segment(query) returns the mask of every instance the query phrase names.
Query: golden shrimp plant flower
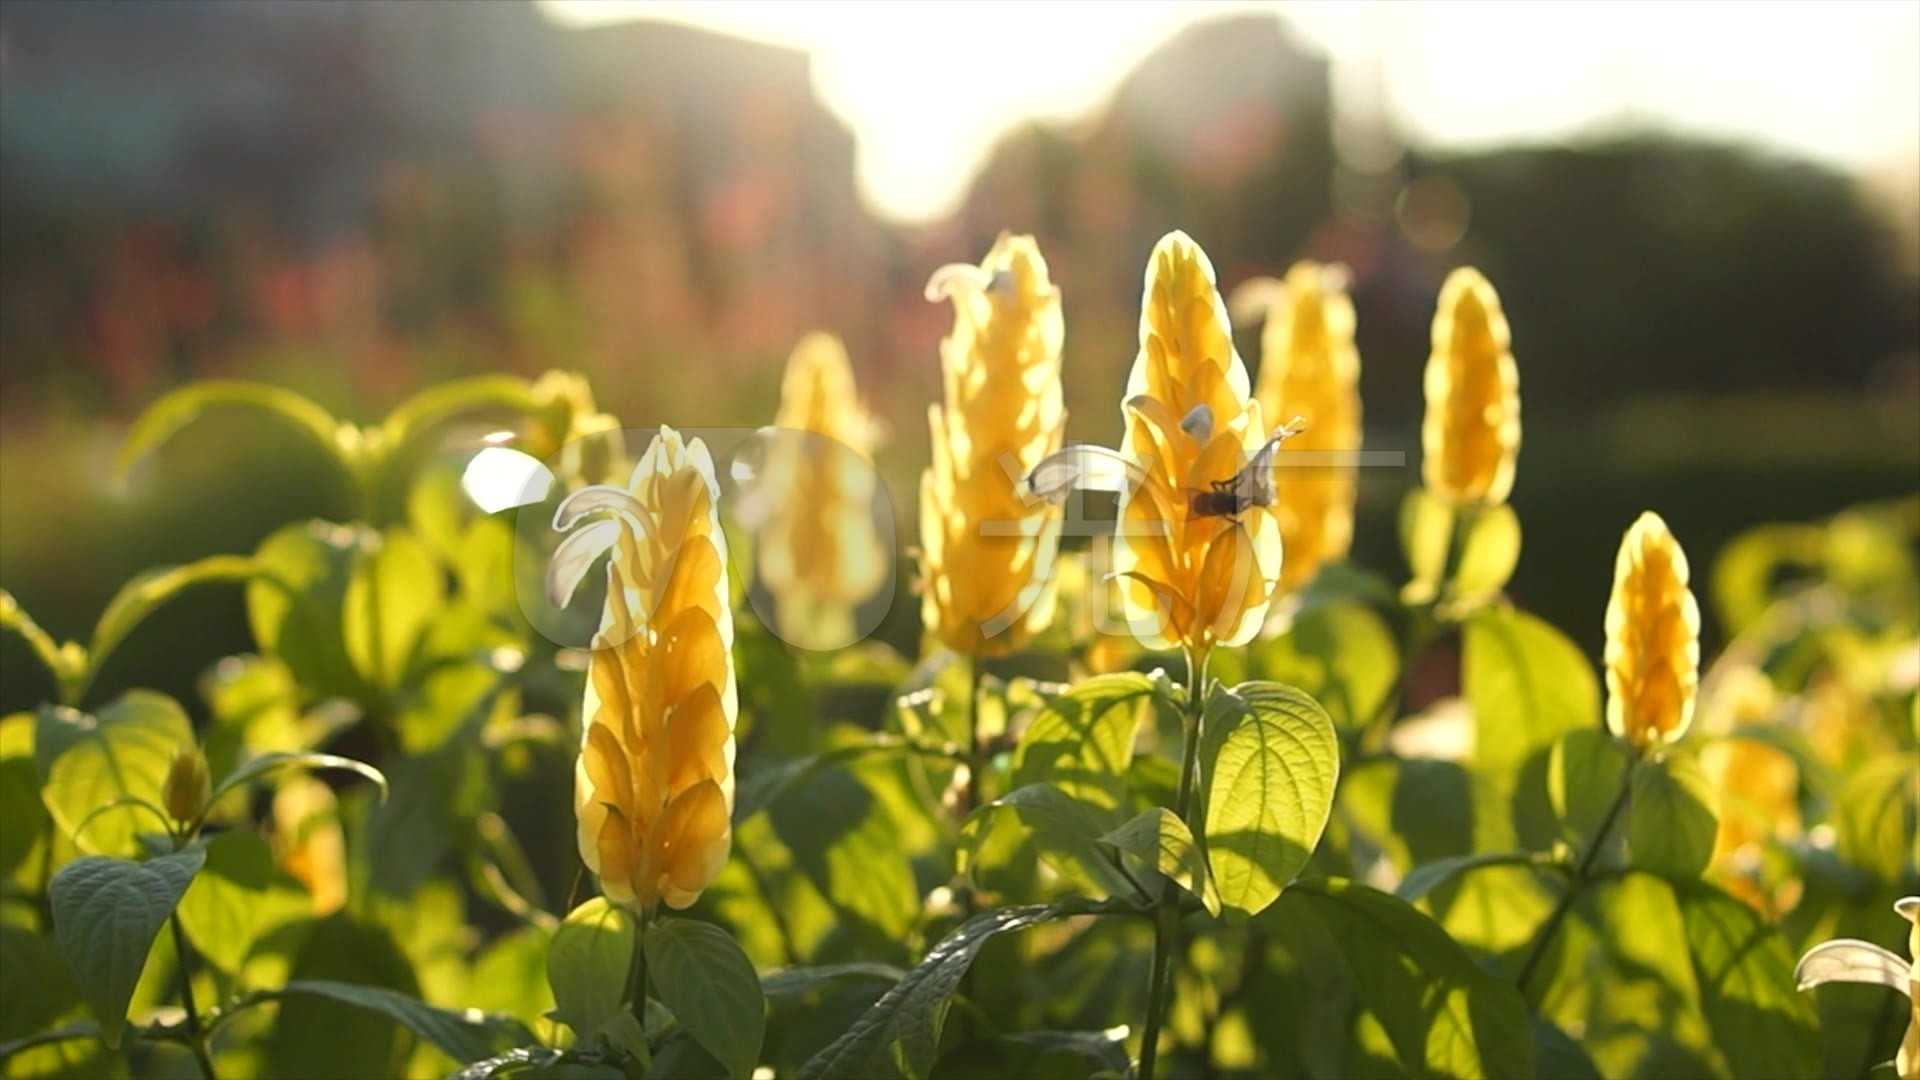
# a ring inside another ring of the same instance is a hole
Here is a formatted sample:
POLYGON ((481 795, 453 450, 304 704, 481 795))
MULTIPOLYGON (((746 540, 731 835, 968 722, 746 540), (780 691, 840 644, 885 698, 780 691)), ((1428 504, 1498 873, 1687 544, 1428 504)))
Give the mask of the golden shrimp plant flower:
POLYGON ((729 854, 737 707, 725 538, 719 523, 713 461, 705 445, 663 426, 623 487, 595 485, 573 493, 556 511, 555 528, 567 534, 555 552, 548 575, 552 600, 564 606, 599 554, 608 552, 606 600, 593 644, 583 705, 583 741, 575 772, 577 836, 581 856, 609 900, 648 912, 661 901, 676 909, 691 905, 722 869, 729 854))
POLYGON ((1841 982, 1884 986, 1905 993, 1909 1000, 1909 1024, 1893 1061, 1898 1080, 1920 1080, 1920 896, 1907 896, 1896 902, 1895 911, 1909 921, 1908 942, 1909 956, 1905 961, 1891 951, 1869 942, 1853 939, 1839 939, 1825 942, 1809 950, 1799 962, 1795 974, 1799 988, 1804 991, 1828 983, 1841 982))
POLYGON ((1192 656, 1204 656, 1215 644, 1238 645, 1250 639, 1264 620, 1281 567, 1281 535, 1276 515, 1260 498, 1226 511, 1211 495, 1234 490, 1270 438, 1259 403, 1250 392, 1248 374, 1231 341, 1231 328, 1210 261, 1195 242, 1177 230, 1157 243, 1146 272, 1137 357, 1130 374, 1123 406, 1124 437, 1118 456, 1132 465, 1132 482, 1123 485, 1112 561, 1127 619, 1136 637, 1150 647, 1180 646, 1192 656))
POLYGON ((1692 718, 1698 684, 1700 612, 1689 585, 1687 556, 1663 520, 1651 511, 1643 513, 1626 533, 1617 554, 1614 582, 1606 614, 1605 672, 1608 693, 1607 716, 1610 729, 1640 752, 1680 739, 1692 718))
POLYGON ((1517 366, 1511 348, 1510 332, 1496 292, 1483 276, 1471 268, 1456 269, 1443 284, 1432 329, 1432 349, 1424 377, 1426 405, 1422 429, 1423 483, 1428 491, 1456 504, 1498 505, 1506 502, 1513 485, 1521 436, 1517 366))
MULTIPOLYGON (((1304 261, 1293 266, 1271 295, 1262 335, 1262 355, 1255 395, 1266 418, 1299 415, 1305 429, 1286 443, 1285 452, 1305 451, 1350 456, 1361 448, 1360 358, 1354 343, 1355 316, 1341 269, 1304 261)), ((1285 554, 1279 580, 1280 590, 1290 592, 1309 582, 1323 565, 1345 559, 1352 543, 1357 467, 1332 457, 1327 464, 1287 472, 1287 482, 1276 486, 1275 513, 1285 554)))
POLYGON ((1061 444, 1065 420, 1061 380, 1062 321, 1060 294, 1032 237, 1002 234, 980 265, 945 266, 933 274, 925 292, 930 301, 951 300, 955 323, 940 347, 944 400, 929 408, 933 464, 923 475, 920 490, 922 619, 927 632, 947 647, 972 656, 1000 655, 1017 648, 1050 620, 1053 606, 1052 569, 1060 528, 1058 509, 1023 492, 1019 481, 1061 444))
POLYGON ((801 339, 789 359, 764 472, 754 487, 766 507, 757 562, 759 577, 776 600, 781 637, 801 647, 827 649, 852 643, 855 609, 881 589, 891 562, 875 526, 871 506, 878 477, 870 462, 878 427, 859 401, 852 366, 842 343, 832 335, 817 332, 801 339))

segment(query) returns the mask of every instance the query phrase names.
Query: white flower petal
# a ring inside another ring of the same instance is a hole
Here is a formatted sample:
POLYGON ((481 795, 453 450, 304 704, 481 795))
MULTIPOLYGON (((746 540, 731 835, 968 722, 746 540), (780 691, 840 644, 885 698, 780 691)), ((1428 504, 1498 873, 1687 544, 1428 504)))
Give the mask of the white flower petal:
POLYGON ((549 563, 547 584, 549 600, 557 608, 566 607, 594 561, 618 542, 624 526, 617 520, 606 520, 591 524, 567 535, 556 548, 549 563))
POLYGON ((612 485, 591 485, 570 493, 556 508, 553 527, 557 531, 566 532, 575 527, 583 517, 602 512, 620 514, 629 518, 638 526, 647 518, 644 509, 627 489, 612 485))
POLYGON ((1807 990, 1827 983, 1840 982, 1879 985, 1910 993, 1908 962, 1878 945, 1854 939, 1838 939, 1821 944, 1808 951, 1796 967, 1795 976, 1799 990, 1807 990))
POLYGON ((536 458, 519 450, 501 446, 488 446, 477 453, 469 462, 462 476, 461 485, 471 500, 484 512, 489 514, 538 502, 546 497, 554 482, 553 473, 536 458))
POLYGON ((1074 490, 1123 492, 1146 476, 1129 458, 1109 448, 1088 444, 1076 444, 1057 451, 1040 461, 1027 477, 1027 487, 1033 494, 1048 501, 1061 502, 1074 490))

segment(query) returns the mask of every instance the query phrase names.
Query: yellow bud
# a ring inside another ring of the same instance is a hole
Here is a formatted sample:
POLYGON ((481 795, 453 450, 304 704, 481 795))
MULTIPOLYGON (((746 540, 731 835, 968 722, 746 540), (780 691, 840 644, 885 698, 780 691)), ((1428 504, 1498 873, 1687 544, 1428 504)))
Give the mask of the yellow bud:
POLYGON ((710 453, 700 440, 686 441, 664 426, 636 467, 615 514, 606 606, 589 664, 583 711, 584 738, 576 769, 577 840, 583 861, 599 878, 602 892, 612 901, 651 911, 662 899, 673 909, 690 906, 723 868, 730 850, 737 706, 725 540, 716 511, 717 488, 710 453))
POLYGON ((1640 750, 1679 739, 1692 719, 1698 682, 1700 613, 1695 598, 1688 588, 1689 566, 1684 552, 1660 516, 1646 511, 1625 534, 1617 556, 1613 587, 1606 615, 1605 658, 1609 728, 1640 750))
POLYGON ((1432 350, 1425 373, 1426 409, 1422 429, 1424 487, 1438 496, 1460 503, 1502 504, 1507 500, 1513 485, 1521 435, 1517 367, 1510 346, 1510 332, 1495 291, 1477 271, 1463 267, 1453 272, 1442 286, 1432 330, 1432 350))
POLYGON ((324 918, 343 907, 348 893, 344 838, 336 797, 326 783, 308 775, 291 775, 279 780, 272 804, 273 826, 272 838, 277 863, 309 891, 314 916, 324 918))
POLYGON ((794 350, 786 369, 775 427, 782 430, 772 442, 763 475, 755 490, 766 493, 772 508, 762 531, 757 566, 759 577, 777 601, 779 626, 783 639, 805 648, 831 649, 852 643, 854 608, 874 595, 885 581, 891 561, 874 526, 871 506, 877 477, 870 463, 876 425, 858 400, 852 368, 840 340, 818 332, 803 339, 794 350), (790 432, 808 432, 824 438, 809 439, 790 432))
POLYGON ((1127 619, 1136 637, 1150 647, 1178 646, 1201 654, 1216 644, 1243 645, 1263 623, 1282 564, 1279 523, 1271 507, 1251 505, 1234 514, 1203 512, 1193 497, 1233 481, 1270 437, 1259 402, 1251 396, 1247 372, 1232 343, 1230 326, 1207 255, 1185 233, 1173 232, 1156 244, 1146 273, 1139 349, 1121 405, 1126 432, 1120 452, 1144 469, 1145 478, 1122 495, 1113 559, 1127 619))
POLYGON ((1053 606, 1052 567, 1061 523, 1056 507, 1023 493, 1019 483, 1038 462, 1061 444, 1065 420, 1060 374, 1063 327, 1059 293, 1049 280, 1046 263, 1031 237, 1002 235, 979 266, 950 266, 937 271, 927 288, 928 299, 950 299, 954 307, 954 327, 942 343, 943 401, 931 407, 932 466, 923 474, 920 491, 922 618, 927 631, 948 647, 971 655, 999 655, 1018 647, 1050 620, 1053 606))
MULTIPOLYGON (((1290 452, 1351 453, 1361 449, 1361 404, 1358 387, 1360 360, 1353 341, 1355 318, 1339 270, 1303 261, 1289 271, 1268 308, 1262 339, 1262 356, 1255 396, 1269 422, 1297 416, 1304 420, 1304 430, 1286 441, 1277 460, 1284 466, 1290 452)), ((1323 565, 1345 559, 1351 546, 1357 470, 1353 464, 1283 468, 1276 474, 1275 505, 1285 556, 1280 576, 1280 588, 1289 592, 1309 582, 1323 565)))
POLYGON ((180 748, 171 762, 161 792, 162 805, 169 816, 179 823, 191 822, 204 811, 211 796, 211 780, 208 764, 204 756, 197 747, 188 745, 180 748))

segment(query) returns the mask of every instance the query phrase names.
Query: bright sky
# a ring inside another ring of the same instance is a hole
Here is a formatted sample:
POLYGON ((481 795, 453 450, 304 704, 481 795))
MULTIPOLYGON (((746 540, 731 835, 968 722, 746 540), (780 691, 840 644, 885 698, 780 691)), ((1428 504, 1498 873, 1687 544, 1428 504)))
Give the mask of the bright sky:
POLYGON ((860 186, 875 210, 898 220, 932 220, 955 205, 998 136, 1026 118, 1068 120, 1091 113, 1135 63, 1182 25, 1223 13, 1278 9, 1304 37, 1332 55, 1339 124, 1366 129, 1382 112, 1411 142, 1457 149, 1519 139, 1555 138, 1639 122, 1690 133, 1752 140, 1848 168, 1886 169, 1920 156, 1920 4, 1906 0, 1728 5, 1713 1, 1668 4, 1460 2, 1405 3, 1392 0, 1133 0, 1094 6, 1072 2, 785 2, 773 0, 540 0, 554 18, 572 26, 645 17, 682 22, 810 50, 818 93, 856 134, 860 186))

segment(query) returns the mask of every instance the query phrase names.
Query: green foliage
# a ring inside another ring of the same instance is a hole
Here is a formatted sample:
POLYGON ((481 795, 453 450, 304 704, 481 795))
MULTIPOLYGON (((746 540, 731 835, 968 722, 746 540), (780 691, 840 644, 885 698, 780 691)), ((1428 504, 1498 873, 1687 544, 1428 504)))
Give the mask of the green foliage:
POLYGON ((206 860, 206 850, 194 847, 137 863, 103 856, 85 856, 66 865, 53 878, 49 891, 55 931, 62 950, 108 1042, 117 1047, 125 1024, 126 1010, 155 936, 168 920, 206 860))
MULTIPOLYGON (((1696 568, 1731 640, 1704 672, 1694 728, 1678 745, 1639 755, 1606 731, 1589 627, 1555 627, 1505 597, 1522 545, 1510 506, 1456 506, 1415 491, 1402 506, 1403 589, 1361 566, 1328 566, 1244 649, 1139 656, 1136 671, 1095 675, 1085 614, 1068 612, 1016 654, 986 658, 903 654, 879 639, 831 654, 800 654, 756 621, 743 523, 729 519, 736 689, 730 857, 687 912, 613 906, 582 862, 573 802, 584 662, 536 633, 521 605, 552 501, 486 517, 463 497, 460 454, 439 441, 451 420, 497 414, 541 439, 578 428, 577 405, 512 375, 435 386, 364 427, 273 387, 218 381, 170 393, 132 428, 120 475, 211 409, 248 408, 293 427, 332 459, 360 497, 344 522, 292 521, 245 555, 219 555, 135 576, 76 641, 58 641, 0 591, 0 630, 18 636, 53 676, 55 703, 0 720, 0 1069, 13 1075, 217 1076, 858 1077, 1219 1075, 1524 1077, 1853 1075, 1892 1054, 1903 1016, 1874 996, 1905 969, 1898 955, 1810 970, 1818 999, 1797 990, 1793 957, 1829 937, 1899 944, 1887 906, 1920 890, 1920 792, 1911 781, 1920 728, 1910 657, 1920 614, 1920 501, 1861 507, 1820 523, 1763 526, 1696 568), (254 653, 208 658, 198 700, 113 684, 147 616, 191 587, 242 582, 254 653), (168 815, 162 785, 183 751, 211 763, 205 809, 168 815)), ((638 819, 646 860, 671 858, 677 839, 638 819)), ((894 643, 916 632, 910 603, 883 625, 894 643)), ((667 782, 637 731, 642 785, 667 782)), ((1599 592, 1609 567, 1567 567, 1599 592)), ((553 498, 584 481, 562 464, 553 498)))
POLYGON ((651 923, 646 929, 644 947, 650 985, 677 1022, 732 1075, 748 1074, 758 1060, 765 1031, 765 999, 754 967, 731 936, 715 926, 693 920, 669 918, 651 923))
POLYGON ((1338 772, 1338 740, 1329 717, 1312 698, 1293 688, 1273 683, 1250 682, 1209 696, 1200 753, 1207 858, 1224 905, 1254 915, 1270 905, 1306 864, 1325 827, 1331 809, 1338 772))

